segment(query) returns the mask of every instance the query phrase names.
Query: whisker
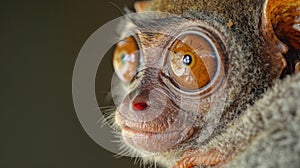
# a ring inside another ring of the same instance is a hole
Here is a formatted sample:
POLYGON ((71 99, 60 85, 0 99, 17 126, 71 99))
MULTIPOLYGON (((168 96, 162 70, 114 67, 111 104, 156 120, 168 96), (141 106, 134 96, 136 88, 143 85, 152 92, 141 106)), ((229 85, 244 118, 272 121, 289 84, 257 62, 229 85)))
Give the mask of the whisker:
POLYGON ((114 106, 103 106, 98 108, 100 109, 102 114, 104 115, 100 117, 96 123, 97 125, 100 124, 101 124, 100 127, 104 127, 106 125, 113 126, 114 124, 114 122, 115 112, 117 108, 114 106))
POLYGON ((98 109, 103 110, 108 109, 117 108, 113 105, 106 105, 108 106, 103 106, 95 108, 98 109))

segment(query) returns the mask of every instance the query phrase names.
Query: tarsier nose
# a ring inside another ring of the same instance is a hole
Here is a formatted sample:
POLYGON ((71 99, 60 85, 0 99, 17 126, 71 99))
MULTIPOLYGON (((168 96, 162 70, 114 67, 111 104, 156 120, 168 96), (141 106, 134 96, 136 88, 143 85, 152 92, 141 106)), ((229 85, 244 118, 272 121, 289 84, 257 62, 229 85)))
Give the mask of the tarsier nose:
POLYGON ((149 105, 145 102, 136 102, 138 103, 133 103, 132 106, 134 110, 139 111, 145 110, 148 106, 149 105))
POLYGON ((149 96, 147 91, 143 91, 141 92, 137 95, 136 96, 131 103, 132 105, 132 109, 136 111, 142 111, 149 107, 149 96))

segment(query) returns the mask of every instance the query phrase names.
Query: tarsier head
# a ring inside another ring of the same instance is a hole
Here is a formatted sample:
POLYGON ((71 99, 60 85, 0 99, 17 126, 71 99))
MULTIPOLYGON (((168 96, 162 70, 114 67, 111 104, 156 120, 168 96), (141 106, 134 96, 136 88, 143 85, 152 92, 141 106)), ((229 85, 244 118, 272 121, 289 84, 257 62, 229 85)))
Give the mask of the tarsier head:
POLYGON ((291 0, 285 3, 293 4, 288 7, 283 3, 278 3, 274 1, 241 1, 237 0, 225 1, 197 1, 181 0, 172 2, 159 0, 148 2, 136 2, 136 10, 162 11, 140 13, 132 15, 128 13, 128 20, 123 23, 122 31, 123 39, 116 45, 113 57, 113 64, 116 74, 127 88, 126 93, 119 93, 123 98, 115 113, 115 124, 121 133, 121 138, 133 154, 158 161, 164 158, 173 163, 184 151, 208 142, 228 127, 228 123, 235 119, 265 91, 275 79, 297 70, 299 58, 285 59, 300 50, 299 39, 299 8, 299 2, 291 0), (297 19, 289 20, 278 16, 289 14, 297 19), (297 34, 297 38, 290 38, 287 32, 293 32, 297 34), (286 22, 296 26, 286 26, 286 22), (276 4, 278 8, 273 8, 276 4))

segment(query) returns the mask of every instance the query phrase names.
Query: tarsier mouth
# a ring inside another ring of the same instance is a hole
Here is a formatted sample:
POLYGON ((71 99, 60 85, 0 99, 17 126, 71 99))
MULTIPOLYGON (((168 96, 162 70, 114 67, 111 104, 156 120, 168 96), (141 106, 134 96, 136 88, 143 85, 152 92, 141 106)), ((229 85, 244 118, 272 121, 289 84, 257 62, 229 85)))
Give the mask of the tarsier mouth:
MULTIPOLYGON (((151 129, 151 125, 156 123, 146 124, 141 123, 130 125, 128 121, 118 112, 117 111, 116 118, 116 122, 121 126, 122 130, 122 135, 126 143, 138 150, 156 153, 163 152, 174 147, 175 146, 186 140, 192 136, 194 132, 194 128, 190 127, 191 128, 175 128, 172 126, 164 131, 162 130, 155 130, 151 129), (142 128, 144 129, 139 129, 142 128)), ((161 123, 157 124, 161 125, 161 123)))

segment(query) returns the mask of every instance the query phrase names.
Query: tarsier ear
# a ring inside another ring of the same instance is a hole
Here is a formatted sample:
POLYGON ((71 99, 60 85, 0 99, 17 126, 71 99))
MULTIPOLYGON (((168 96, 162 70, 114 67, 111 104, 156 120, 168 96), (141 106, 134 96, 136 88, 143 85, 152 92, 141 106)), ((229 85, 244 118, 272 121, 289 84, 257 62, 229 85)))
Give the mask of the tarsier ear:
MULTIPOLYGON (((262 25, 263 35, 265 39, 268 43, 269 49, 269 55, 272 66, 272 70, 275 76, 279 77, 283 70, 287 66, 286 59, 283 57, 290 51, 300 52, 300 0, 266 0, 263 8, 262 15, 262 25)), ((289 62, 293 62, 292 65, 295 73, 300 67, 300 60, 294 56, 296 58, 289 58, 289 62)))
POLYGON ((138 12, 142 12, 146 11, 149 6, 151 2, 152 1, 146 0, 144 1, 138 1, 134 3, 134 7, 137 13, 138 12))

